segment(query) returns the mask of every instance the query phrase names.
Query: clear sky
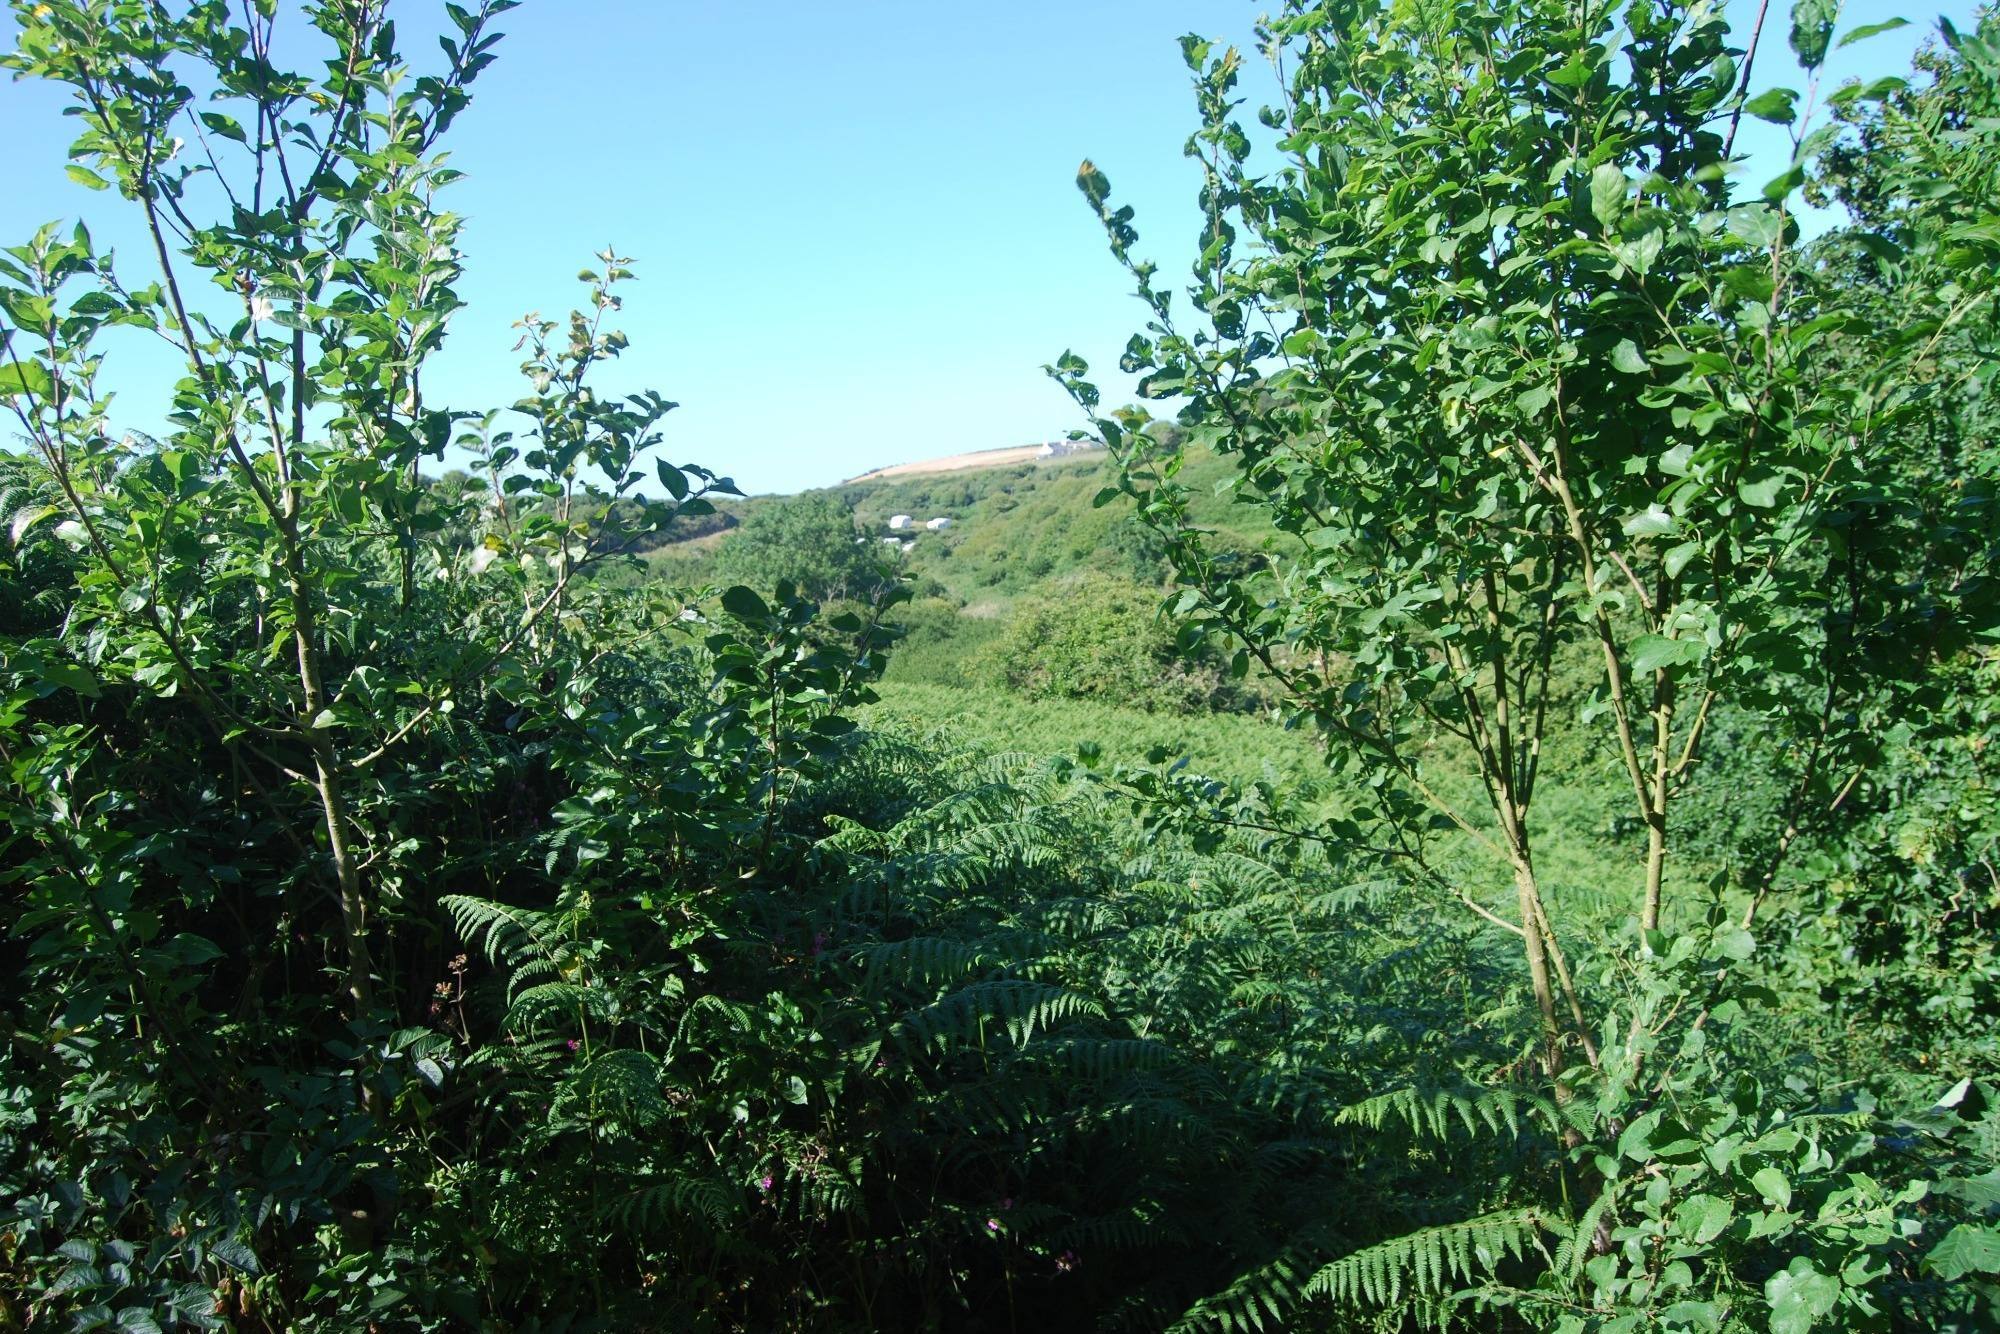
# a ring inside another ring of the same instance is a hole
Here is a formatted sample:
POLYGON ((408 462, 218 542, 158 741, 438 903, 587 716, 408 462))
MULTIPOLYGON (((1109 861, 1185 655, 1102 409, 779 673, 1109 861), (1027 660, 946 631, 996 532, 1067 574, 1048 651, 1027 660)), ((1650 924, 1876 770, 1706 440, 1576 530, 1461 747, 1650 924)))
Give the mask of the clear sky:
MULTIPOLYGON (((425 389, 435 403, 482 409, 519 397, 511 321, 530 308, 557 315, 581 294, 572 275, 608 242, 638 262, 622 323, 633 341, 611 384, 658 389, 684 406, 669 419, 669 456, 732 475, 750 491, 795 491, 897 461, 1054 438, 1081 421, 1040 367, 1069 347, 1088 357, 1112 396, 1128 391, 1112 364, 1142 315, 1072 182, 1079 159, 1093 157, 1137 214, 1143 247, 1169 274, 1185 270, 1198 177, 1179 151, 1195 117, 1176 38, 1189 31, 1247 46, 1265 0, 1016 0, 1000 5, 901 0, 751 5, 714 0, 531 0, 502 20, 508 37, 451 137, 455 165, 470 174, 447 202, 468 217, 466 309, 425 389)), ((79 217, 136 255, 116 198, 70 185, 62 170, 70 127, 51 88, 0 83, 8 189, 0 195, 0 238, 11 245, 47 219, 79 217)), ((1907 71, 1910 53, 1936 22, 1911 12, 1912 26, 1834 53, 1826 82, 1907 71)), ((1785 43, 1790 5, 1773 0, 1754 85, 1804 86, 1785 43)), ((1764 177, 1777 173, 1790 149, 1779 130, 1746 120, 1740 143, 1764 177)), ((118 381, 136 426, 162 384, 141 365, 118 381)), ((1902 13, 1886 0, 1848 3, 1841 30, 1902 13)), ((1728 0, 1728 12, 1746 37, 1756 0, 1728 0)), ((397 0, 407 27, 432 10, 429 0, 397 0)), ((1266 86, 1250 62, 1248 122, 1266 86)), ((1972 0, 1951 0, 1943 11, 1966 25, 1972 0)))

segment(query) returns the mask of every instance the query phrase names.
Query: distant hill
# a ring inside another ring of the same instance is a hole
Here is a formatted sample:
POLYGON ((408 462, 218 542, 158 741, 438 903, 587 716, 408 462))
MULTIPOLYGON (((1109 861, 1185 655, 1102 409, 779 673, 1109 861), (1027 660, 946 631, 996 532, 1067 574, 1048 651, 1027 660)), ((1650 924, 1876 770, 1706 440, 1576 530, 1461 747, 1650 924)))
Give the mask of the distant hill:
MULTIPOLYGON (((1026 591, 1079 571, 1116 574, 1142 584, 1160 584, 1166 575, 1154 541, 1133 519, 1130 503, 1121 498, 1098 508, 1093 499, 1116 479, 1116 467, 1101 446, 1050 458, 1034 457, 1035 449, 986 451, 871 472, 833 488, 866 531, 887 537, 892 516, 910 514, 916 524, 894 534, 913 543, 903 559, 925 597, 945 597, 976 616, 990 614, 1026 591), (924 522, 941 517, 953 520, 944 531, 924 531, 924 522), (939 467, 955 459, 979 460, 965 467, 939 467)), ((1189 453, 1180 479, 1194 492, 1195 518, 1224 545, 1256 552, 1272 535, 1266 525, 1217 487, 1234 474, 1225 461, 1201 449, 1189 453)), ((764 506, 785 504, 785 497, 761 496, 729 501, 713 529, 666 543, 645 557, 656 577, 701 583, 718 545, 731 539, 727 530, 764 506)))
POLYGON ((1098 442, 1066 440, 1041 444, 973 451, 925 460, 896 464, 869 471, 843 482, 843 486, 922 475, 1026 464, 1063 461, 1084 455, 1102 452, 1103 446, 1098 442))

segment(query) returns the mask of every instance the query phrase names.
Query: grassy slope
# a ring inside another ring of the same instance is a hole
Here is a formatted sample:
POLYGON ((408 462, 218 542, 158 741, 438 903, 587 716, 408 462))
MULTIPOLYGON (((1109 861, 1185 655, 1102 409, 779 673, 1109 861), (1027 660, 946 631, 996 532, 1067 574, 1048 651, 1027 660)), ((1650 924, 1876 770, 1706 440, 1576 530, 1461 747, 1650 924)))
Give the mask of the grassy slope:
POLYGON ((880 687, 881 702, 869 710, 871 719, 917 726, 942 726, 958 739, 980 747, 1048 754, 1073 754, 1085 741, 1097 744, 1108 762, 1144 763, 1154 749, 1171 756, 1186 755, 1195 771, 1240 783, 1268 777, 1284 783, 1325 785, 1325 771, 1317 738, 1259 717, 1225 714, 1184 716, 1149 712, 1086 700, 1034 700, 997 687, 960 688, 927 682, 891 681, 880 687))
MULTIPOLYGON (((939 732, 952 739, 991 750, 1074 755, 1082 742, 1096 743, 1106 764, 1146 764, 1154 752, 1188 759, 1190 770, 1238 785, 1267 778, 1288 792, 1328 794, 1331 783, 1318 737, 1260 717, 1237 715, 1175 716, 1083 700, 1030 700, 1001 688, 891 680, 880 687, 881 701, 866 711, 865 722, 939 732)), ((1608 754, 1583 763, 1585 780, 1597 768, 1604 781, 1546 785, 1537 802, 1545 815, 1537 859, 1551 901, 1584 907, 1606 923, 1621 915, 1633 897, 1632 868, 1644 836, 1636 830, 1612 830, 1618 776, 1608 754)), ((1431 836, 1435 861, 1451 880, 1490 905, 1505 906, 1512 892, 1511 872, 1462 833, 1446 829, 1431 836)), ((1478 824, 1490 825, 1475 778, 1443 758, 1432 774, 1443 794, 1478 824)))
MULTIPOLYGON (((919 583, 987 615, 1033 585, 1083 567, 1137 574, 1131 552, 1137 548, 1127 505, 1092 506, 1093 497, 1114 478, 1109 461, 1101 455, 1045 464, 1027 464, 852 484, 836 489, 870 531, 884 533, 890 516, 905 512, 921 520, 950 516, 954 526, 940 533, 918 532, 907 564, 919 583)), ((1269 534, 1245 510, 1213 494, 1215 484, 1230 474, 1226 465, 1212 455, 1191 455, 1183 476, 1198 494, 1197 517, 1230 544, 1255 550, 1269 534)), ((647 554, 645 560, 662 577, 699 579, 709 553, 724 537, 669 545, 647 554)), ((746 515, 775 498, 755 497, 727 504, 734 515, 746 515)))
MULTIPOLYGON (((924 731, 936 728, 983 748, 1073 755, 1081 742, 1096 742, 1108 763, 1145 763, 1150 751, 1187 757, 1193 770, 1238 784, 1269 776, 1289 790, 1324 789, 1328 781, 1318 738, 1257 716, 1152 712, 1088 700, 1027 699, 995 683, 986 655, 1017 596, 1085 568, 1142 576, 1127 504, 1092 505, 1114 474, 1102 456, 1068 462, 1015 466, 854 484, 839 489, 865 527, 882 532, 891 514, 953 518, 948 531, 919 533, 907 562, 921 595, 904 613, 911 637, 897 650, 870 719, 924 731)), ((1547 785, 1538 802, 1545 816, 1538 858, 1552 897, 1603 905, 1613 915, 1630 899, 1631 831, 1610 828, 1619 775, 1608 752, 1585 758, 1578 738, 1552 739, 1566 754, 1558 767, 1569 782, 1547 785)), ((1197 497, 1197 519, 1230 545, 1255 550, 1271 535, 1215 488, 1231 471, 1214 456, 1193 455, 1182 474, 1197 497)), ((1507 871, 1456 831, 1436 836, 1445 870, 1480 898, 1500 904, 1512 892, 1507 871)), ((722 536, 649 553, 647 561, 660 576, 698 581, 722 536)), ((1469 770, 1442 757, 1433 776, 1460 809, 1480 820, 1486 803, 1469 770)), ((740 515, 771 500, 754 498, 731 505, 740 515)))
MULTIPOLYGON (((1041 581, 1084 567, 1136 575, 1137 534, 1127 503, 1093 506, 1094 496, 1115 478, 1110 461, 1096 456, 1078 461, 936 476, 847 488, 844 493, 864 523, 881 524, 895 513, 952 517, 955 525, 941 534, 923 534, 911 555, 911 567, 921 580, 933 580, 964 604, 1008 599, 1041 581)), ((1196 517, 1232 545, 1255 550, 1270 533, 1245 510, 1214 494, 1214 485, 1231 474, 1224 461, 1206 454, 1192 456, 1182 476, 1202 498, 1196 517)))

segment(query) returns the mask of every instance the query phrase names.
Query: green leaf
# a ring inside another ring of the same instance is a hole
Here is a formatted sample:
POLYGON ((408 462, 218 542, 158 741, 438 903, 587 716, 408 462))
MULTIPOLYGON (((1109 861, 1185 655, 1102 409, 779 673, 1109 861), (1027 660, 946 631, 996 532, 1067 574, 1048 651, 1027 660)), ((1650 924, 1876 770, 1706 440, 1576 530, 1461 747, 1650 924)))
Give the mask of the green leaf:
POLYGON ((1841 0, 1795 0, 1792 11, 1792 25, 1790 43, 1802 67, 1808 70, 1816 69, 1824 60, 1841 0))
POLYGON ((1738 482, 1737 493, 1745 504, 1759 508, 1771 508, 1775 506, 1785 484, 1785 479, 1781 474, 1772 473, 1754 479, 1748 478, 1738 482))
POLYGON ((224 951, 207 938, 195 934, 182 932, 176 935, 167 942, 166 948, 176 962, 185 967, 196 967, 224 956, 224 951))
POLYGON ((1731 235, 1759 249, 1768 249, 1779 240, 1783 229, 1783 220, 1775 210, 1759 205, 1743 205, 1730 210, 1728 228, 1731 235))
POLYGON ((191 451, 182 451, 168 450, 159 456, 162 463, 177 484, 184 484, 190 476, 196 473, 199 461, 191 451))
POLYGON ((121 313, 127 309, 123 302, 106 292, 95 291, 82 294, 71 305, 71 313, 96 316, 103 316, 121 313))
POLYGON ((208 1247, 209 1254, 229 1267, 245 1273, 254 1274, 261 1272, 256 1255, 249 1246, 233 1238, 226 1237, 213 1241, 208 1247))
POLYGON ((1676 1227, 1681 1236, 1697 1244, 1706 1245, 1722 1233, 1734 1216, 1734 1208, 1728 1200, 1709 1194, 1697 1194, 1683 1201, 1677 1209, 1675 1216, 1676 1227))
POLYGON ((1957 1226, 1925 1256, 1924 1265, 1946 1281, 1956 1281, 1971 1273, 1991 1274, 2000 1273, 2000 1230, 1992 1226, 1967 1222, 1957 1226))
POLYGON ((1739 962, 1746 960, 1755 953, 1755 939, 1751 932, 1739 926, 1730 925, 1717 930, 1712 939, 1713 947, 1717 953, 1728 959, 1739 962))
POLYGON ((224 138, 247 145, 247 138, 240 124, 232 118, 224 114, 215 112, 203 112, 198 115, 203 125, 210 131, 224 138))
POLYGON ((1796 91, 1786 88, 1772 88, 1746 101, 1742 108, 1745 113, 1773 124, 1788 125, 1794 120, 1795 112, 1796 91))
POLYGON ((78 164, 69 164, 65 169, 70 179, 92 190, 103 190, 109 187, 110 182, 94 171, 78 164))
POLYGON ((1563 65, 1546 76, 1549 83, 1560 87, 1573 88, 1580 87, 1589 82, 1595 70, 1595 66, 1578 53, 1563 65))
POLYGON ((1692 1331, 1701 1331, 1705 1334, 1722 1329, 1723 1308, 1717 1302, 1685 1300, 1670 1304, 1659 1312, 1659 1317, 1670 1328, 1685 1328, 1692 1331))
POLYGON ((1619 1156, 1638 1162, 1647 1162, 1655 1155, 1651 1137, 1663 1115, 1661 1111, 1656 1109, 1635 1119, 1621 1134, 1617 1145, 1619 1156))
POLYGON ((1629 516, 1621 525, 1623 531, 1627 536, 1638 537, 1660 536, 1675 532, 1679 526, 1678 521, 1672 514, 1656 502, 1646 510, 1629 516))
POLYGON ((1842 1287, 1839 1279, 1819 1272, 1805 1256, 1794 1257, 1787 1270, 1771 1277, 1765 1284, 1765 1295, 1771 1311, 1770 1334, 1805 1334, 1823 1317, 1831 1313, 1838 1303, 1842 1287))
POLYGON ((1612 348, 1611 358, 1613 366, 1619 371, 1629 374, 1643 374, 1648 372, 1649 365, 1637 346, 1631 339, 1622 339, 1612 348))
POLYGON ((1994 1168, 1978 1176, 1947 1179, 1936 1184, 1935 1193, 1949 1195, 1965 1201, 1977 1210, 1984 1211, 2000 1206, 2000 1168, 1994 1168))
POLYGON ((0 363, 0 397, 28 394, 46 398, 51 392, 51 382, 46 369, 36 361, 0 363))
POLYGON ((744 585, 735 585, 724 591, 720 599, 723 609, 739 619, 747 621, 758 621, 768 619, 771 614, 763 599, 752 589, 744 585))
POLYGON ((1804 183, 1806 174, 1803 164, 1794 164, 1784 172, 1768 181, 1763 188, 1763 197, 1772 204, 1778 204, 1786 199, 1804 183))
POLYGON ((1621 169, 1613 163, 1605 163, 1597 167, 1593 173, 1590 185, 1590 205, 1593 216, 1608 229, 1622 216, 1630 183, 1621 169))
POLYGON ((1706 655, 1706 645, 1700 640, 1670 638, 1654 634, 1645 634, 1632 641, 1631 666, 1635 675, 1646 675, 1658 670, 1700 662, 1706 655))
POLYGON ((30 529, 36 524, 58 512, 57 506, 52 505, 45 505, 37 507, 25 507, 15 513, 10 526, 10 539, 13 545, 18 547, 30 529))
POLYGON ((1870 232, 1856 230, 1842 233, 1843 238, 1857 245, 1879 264, 1889 266, 1900 264, 1904 257, 1902 249, 1883 236, 1870 232))
POLYGON ((95 676, 83 665, 67 659, 52 659, 43 664, 40 674, 42 680, 57 687, 72 690, 91 699, 101 697, 101 687, 95 676))
POLYGON ((1792 1189, 1788 1179, 1780 1168, 1769 1166, 1760 1169, 1751 1176, 1751 1184, 1763 1197, 1779 1209, 1787 1209, 1792 1198, 1792 1189))
POLYGON ((1885 32, 1908 26, 1908 19, 1896 17, 1884 21, 1862 25, 1844 34, 1835 46, 1839 49, 1885 32))

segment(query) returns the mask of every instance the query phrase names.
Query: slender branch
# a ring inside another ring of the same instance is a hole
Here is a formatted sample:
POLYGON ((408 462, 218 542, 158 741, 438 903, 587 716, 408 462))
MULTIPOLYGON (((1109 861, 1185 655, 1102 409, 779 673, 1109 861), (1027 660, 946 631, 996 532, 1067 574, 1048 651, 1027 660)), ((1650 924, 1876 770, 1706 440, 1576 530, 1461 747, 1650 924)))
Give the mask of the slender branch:
POLYGON ((1735 97, 1736 104, 1732 112, 1724 142, 1722 157, 1727 160, 1733 150, 1733 144, 1742 118, 1744 101, 1747 94, 1769 5, 1769 0, 1760 0, 1759 8, 1754 21, 1750 41, 1746 49, 1742 71, 1735 97))

